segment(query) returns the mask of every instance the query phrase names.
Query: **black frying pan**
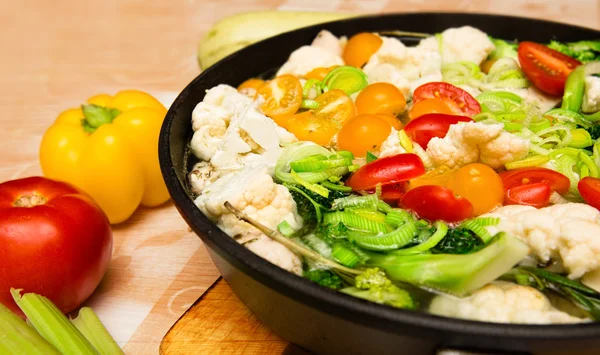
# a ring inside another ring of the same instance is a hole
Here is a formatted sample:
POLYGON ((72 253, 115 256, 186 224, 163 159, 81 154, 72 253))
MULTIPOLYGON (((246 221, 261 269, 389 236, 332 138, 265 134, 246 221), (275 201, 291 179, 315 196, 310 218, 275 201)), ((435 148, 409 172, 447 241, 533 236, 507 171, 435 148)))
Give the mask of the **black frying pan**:
MULTIPOLYGON (((600 38, 600 31, 546 21, 504 16, 454 13, 415 13, 360 17, 300 29, 259 42, 233 54, 209 68, 192 81, 181 93, 168 111, 160 136, 159 153, 162 172, 172 197, 181 215, 204 242, 219 270, 238 297, 267 325, 284 338, 304 348, 317 353, 339 354, 433 354, 437 349, 447 348, 543 354, 600 354, 600 323, 569 325, 508 325, 468 321, 441 317, 420 312, 397 309, 368 302, 324 288, 275 266, 240 245, 217 228, 193 203, 186 181, 186 175, 193 162, 186 147, 192 135, 191 114, 193 109, 203 98, 206 90, 222 83, 236 86, 248 78, 273 74, 287 59, 291 52, 302 45, 309 44, 321 29, 327 29, 338 36, 348 36, 363 31, 377 32, 398 30, 431 33, 441 32, 447 28, 468 25, 474 26, 497 38, 546 42, 552 39, 571 41, 600 38)), ((401 38, 406 42, 416 44, 419 39, 401 38)))

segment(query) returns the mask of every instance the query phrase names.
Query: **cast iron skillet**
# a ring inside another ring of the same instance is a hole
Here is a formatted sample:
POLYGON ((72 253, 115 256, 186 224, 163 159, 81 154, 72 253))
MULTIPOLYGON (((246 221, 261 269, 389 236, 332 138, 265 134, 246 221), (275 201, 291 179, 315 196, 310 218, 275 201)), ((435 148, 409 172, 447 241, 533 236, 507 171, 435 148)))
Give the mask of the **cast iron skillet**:
POLYGON ((319 286, 269 263, 237 243, 214 225, 194 204, 186 182, 186 174, 193 161, 188 152, 187 145, 191 137, 191 113, 196 104, 202 100, 206 90, 222 83, 236 86, 248 78, 271 74, 286 61, 291 52, 302 45, 309 44, 321 29, 327 29, 338 36, 350 36, 358 32, 398 30, 431 33, 442 32, 445 28, 472 25, 497 38, 546 42, 551 39, 570 41, 600 38, 600 32, 591 29, 538 20, 504 16, 454 13, 413 13, 361 17, 308 27, 280 35, 255 44, 233 54, 209 68, 192 81, 179 95, 168 112, 160 134, 159 153, 162 172, 170 193, 181 215, 206 245, 220 272, 236 294, 263 322, 284 338, 306 349, 317 353, 340 354, 431 354, 441 348, 447 348, 544 354, 600 353, 600 323, 569 325, 507 325, 469 321, 440 317, 426 313, 395 309, 354 298, 319 286))

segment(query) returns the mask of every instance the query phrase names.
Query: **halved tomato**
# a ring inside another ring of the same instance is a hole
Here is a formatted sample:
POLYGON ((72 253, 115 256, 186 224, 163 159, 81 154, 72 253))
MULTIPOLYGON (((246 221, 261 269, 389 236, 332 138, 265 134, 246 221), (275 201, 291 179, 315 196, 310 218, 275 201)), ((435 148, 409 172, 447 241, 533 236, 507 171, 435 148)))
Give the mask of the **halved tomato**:
POLYGON ((524 73, 538 89, 547 93, 556 96, 562 95, 567 77, 572 72, 574 68, 582 64, 577 60, 541 44, 526 41, 519 43, 518 50, 518 58, 524 73))
POLYGON ((514 204, 530 206, 537 208, 542 208, 548 206, 550 201, 550 197, 552 193, 551 187, 545 183, 534 183, 532 184, 522 185, 514 187, 506 191, 504 199, 504 205, 510 205, 514 204))
POLYGON ((339 125, 341 127, 347 121, 356 114, 356 109, 352 100, 344 91, 337 89, 330 90, 316 97, 315 100, 319 106, 314 111, 315 115, 321 118, 329 120, 339 125))
POLYGON ((454 113, 441 99, 434 98, 432 99, 426 99, 422 100, 417 103, 413 104, 410 110, 408 115, 410 120, 414 120, 416 118, 426 114, 435 113, 448 114, 450 115, 454 113))
POLYGON ((433 137, 443 138, 447 133, 451 125, 456 124, 459 122, 467 122, 474 121, 470 118, 465 116, 432 113, 418 117, 407 124, 404 129, 409 137, 424 149, 426 149, 429 142, 433 137))
POLYGON ((446 187, 434 185, 427 185, 414 188, 407 192, 403 197, 401 201, 403 207, 412 210, 420 217, 431 221, 440 220, 448 222, 458 222, 464 220, 473 216, 473 206, 466 198, 460 197, 456 197, 452 191, 446 187))
POLYGON ((292 75, 282 75, 277 77, 258 88, 256 95, 257 99, 260 95, 264 99, 264 103, 262 103, 261 108, 266 115, 272 118, 276 118, 281 116, 292 115, 297 112, 301 105, 303 96, 302 87, 299 79, 292 75))
POLYGON ((415 178, 425 173, 425 169, 422 161, 416 154, 406 153, 380 158, 364 165, 351 175, 349 179, 346 181, 346 185, 356 191, 363 190, 369 190, 375 188, 378 184, 383 186, 391 184, 402 182, 415 178))
POLYGON ((582 197, 586 203, 600 210, 600 179, 588 176, 580 180, 578 184, 578 189, 582 197))
POLYGON ((471 117, 481 112, 481 107, 477 100, 464 90, 451 84, 443 82, 430 82, 420 86, 413 92, 413 104, 417 104, 421 101, 428 99, 441 99, 447 107, 451 110, 453 114, 467 116, 471 117))
POLYGON ((523 168, 505 171, 499 174, 501 179, 502 179, 505 191, 507 191, 518 186, 539 183, 544 183, 550 186, 552 190, 562 194, 566 193, 570 187, 570 181, 568 177, 556 171, 550 169, 539 167, 526 167, 528 168, 523 168))

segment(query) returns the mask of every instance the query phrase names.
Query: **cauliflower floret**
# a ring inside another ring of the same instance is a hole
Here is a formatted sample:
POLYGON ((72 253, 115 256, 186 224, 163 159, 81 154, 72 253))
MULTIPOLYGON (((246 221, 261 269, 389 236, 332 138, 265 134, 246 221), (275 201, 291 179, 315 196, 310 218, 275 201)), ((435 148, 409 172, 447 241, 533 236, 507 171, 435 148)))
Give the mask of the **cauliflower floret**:
POLYGON ((262 233, 256 230, 252 230, 237 239, 238 243, 242 244, 251 251, 272 263, 284 269, 294 273, 300 276, 303 274, 302 259, 286 247, 262 233))
POLYGON ((568 271, 570 278, 578 278, 589 272, 600 269, 600 212, 587 204, 577 203, 566 203, 538 209, 528 206, 504 206, 483 216, 500 217, 500 224, 487 228, 492 233, 503 231, 519 237, 530 246, 536 257, 544 263, 554 260, 561 261, 562 266, 568 271))
POLYGON ((519 137, 510 133, 502 131, 499 136, 481 145, 480 146, 480 161, 489 166, 494 168, 498 168, 502 166, 507 162, 511 162, 525 157, 528 153, 530 145, 530 141, 519 137))
POLYGON ((395 38, 387 37, 382 37, 382 45, 378 50, 370 59, 363 69, 370 82, 388 82, 398 87, 406 98, 419 86, 428 82, 437 81, 442 81, 441 66, 441 57, 436 51, 420 48, 407 48, 402 42, 395 38))
POLYGON ((469 61, 477 64, 481 64, 495 48, 487 34, 471 26, 464 26, 457 28, 451 28, 442 32, 441 37, 441 45, 436 37, 430 37, 421 41, 417 47, 423 49, 437 51, 441 48, 442 50, 441 56, 444 64, 462 61, 469 61))
POLYGON ((582 109, 583 112, 590 113, 600 111, 600 77, 590 76, 585 77, 585 89, 583 102, 582 109))
POLYGON ((297 229, 301 227, 302 219, 297 213, 296 204, 287 188, 274 182, 265 165, 248 166, 239 171, 233 172, 221 177, 213 183, 205 187, 202 194, 195 199, 195 203, 206 216, 215 221, 224 232, 242 242, 246 243, 251 239, 258 239, 258 244, 248 248, 287 270, 301 275, 301 259, 281 245, 276 247, 273 243, 264 241, 261 234, 249 224, 238 219, 223 205, 227 201, 234 207, 269 228, 274 229, 284 220, 288 222, 292 228, 297 229))
POLYGON ((504 131, 502 124, 486 124, 475 122, 461 122, 451 126, 448 132, 444 138, 435 137, 430 140, 426 150, 435 166, 446 166, 451 169, 480 161, 480 160, 495 169, 499 168, 509 162, 523 158, 527 155, 529 147, 528 141, 504 131), (512 146, 503 146, 509 142, 512 146))
POLYGON ((201 194, 205 187, 214 182, 221 176, 220 172, 215 169, 209 162, 202 161, 195 164, 188 176, 192 192, 198 195, 201 194))
POLYGON ((391 156, 407 152, 400 143, 399 132, 393 128, 392 129, 390 134, 382 144, 380 150, 379 156, 380 158, 384 157, 391 156))
POLYGON ((586 322, 587 320, 575 317, 554 308, 546 296, 534 288, 506 282, 498 281, 487 285, 477 291, 467 298, 458 299, 443 295, 435 297, 429 307, 430 312, 439 315, 458 318, 482 321, 500 323, 545 324, 553 324, 586 322))
POLYGON ((238 93, 236 89, 227 85, 219 85, 207 91, 204 99, 194 109, 192 113, 192 126, 194 133, 191 142, 191 149, 195 156, 203 160, 210 160, 218 149, 218 145, 226 134, 227 127, 232 117, 243 110, 252 103, 252 100, 242 94, 238 93))
POLYGON ((314 69, 320 67, 329 67, 337 65, 344 65, 344 61, 340 56, 333 53, 329 50, 314 46, 302 46, 293 52, 286 63, 278 70, 277 75, 278 76, 285 74, 289 74, 298 76, 302 76, 314 69))
POLYGON ((321 30, 323 31, 319 32, 311 44, 312 47, 320 48, 328 51, 337 56, 342 56, 342 45, 340 40, 330 32, 326 30, 321 30))

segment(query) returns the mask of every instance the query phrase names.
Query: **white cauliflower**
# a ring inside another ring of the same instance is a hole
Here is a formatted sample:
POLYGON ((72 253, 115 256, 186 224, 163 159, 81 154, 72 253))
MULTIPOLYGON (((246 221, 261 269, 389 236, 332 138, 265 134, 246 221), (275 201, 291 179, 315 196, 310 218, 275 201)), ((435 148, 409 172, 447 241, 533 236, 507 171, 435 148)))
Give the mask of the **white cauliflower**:
POLYGON ((303 46, 292 52, 288 60, 278 71, 276 75, 279 76, 285 74, 289 74, 297 76, 303 76, 312 70, 319 67, 329 67, 337 65, 344 65, 344 62, 341 56, 332 51, 328 44, 318 40, 317 43, 309 46, 303 46))
POLYGON ((191 141, 191 149, 196 156, 205 161, 210 161, 211 165, 221 172, 227 172, 237 170, 247 165, 265 164, 273 170, 283 147, 297 140, 295 136, 283 128, 277 125, 273 120, 262 113, 259 107, 260 102, 256 102, 240 93, 233 87, 225 85, 220 85, 209 90, 203 101, 197 105, 192 114, 192 124, 195 132, 191 141))
POLYGON ((554 308, 546 296, 537 290, 531 287, 519 285, 513 283, 497 281, 483 287, 467 298, 459 299, 444 295, 435 296, 428 310, 434 314, 450 317, 481 321, 500 323, 545 324, 553 324, 587 322, 588 320, 575 317, 554 308))
POLYGON ((582 109, 583 112, 590 113, 600 111, 600 77, 590 76, 585 77, 585 89, 583 102, 582 109))
POLYGON ((192 192, 199 195, 201 194, 205 187, 214 182, 221 176, 220 172, 216 170, 212 164, 208 162, 203 161, 195 164, 188 176, 192 192))
POLYGON ((392 129, 390 134, 382 144, 380 149, 379 158, 390 156, 408 152, 401 145, 399 136, 399 132, 393 128, 392 129))
POLYGON ((218 146, 225 134, 231 118, 251 104, 252 100, 240 93, 233 87, 226 85, 219 85, 207 91, 205 98, 194 109, 192 113, 192 126, 194 133, 191 142, 191 150, 199 159, 206 160, 210 160, 217 150, 218 146))
MULTIPOLYGON (((234 207, 269 228, 274 229, 284 220, 288 222, 292 228, 297 229, 301 227, 302 219, 297 213, 296 204, 287 188, 274 182, 265 165, 249 166, 221 177, 213 183, 205 187, 202 194, 195 199, 195 203, 204 214, 216 222, 220 229, 229 235, 243 242, 247 242, 253 238, 263 239, 249 223, 238 220, 223 204, 228 201, 234 207)), ((285 249, 287 257, 280 257, 287 262, 278 263, 278 265, 300 275, 302 271, 300 258, 282 246, 276 249, 281 250, 285 249), (291 255, 295 257, 293 261, 288 260, 291 255), (292 264, 293 268, 285 268, 292 264)), ((262 255, 271 255, 267 258, 272 261, 281 258, 273 254, 282 254, 271 247, 275 244, 269 242, 261 241, 250 249, 262 255)))
POLYGON ((441 52, 442 59, 444 64, 462 61, 469 61, 477 64, 481 64, 495 48, 487 34, 471 26, 465 26, 457 28, 451 28, 446 30, 441 33, 441 43, 439 43, 437 37, 430 37, 421 41, 417 48, 439 52, 441 47, 441 52))
POLYGON ((501 207, 483 216, 500 217, 500 223, 487 229, 492 233, 503 231, 518 237, 528 244, 537 258, 544 263, 554 260, 559 261, 573 279, 578 278, 589 272, 600 269, 600 212, 587 204, 579 203, 565 203, 538 209, 528 206, 512 205, 501 207))
POLYGON ((294 273, 300 276, 303 274, 302 262, 301 258, 282 244, 270 238, 264 234, 256 230, 250 231, 236 240, 250 250, 268 261, 284 269, 294 273))
POLYGON ((495 169, 502 167, 506 163, 524 158, 529 150, 529 141, 504 131, 502 124, 487 124, 476 122, 461 122, 451 126, 448 132, 444 138, 435 137, 430 140, 426 151, 435 166, 446 166, 451 169, 480 161, 495 169))
POLYGON ((342 56, 342 49, 343 51, 341 40, 334 35, 330 32, 326 30, 321 30, 317 35, 311 44, 312 47, 320 48, 328 51, 337 56, 342 56))
POLYGON ((420 48, 407 48, 402 42, 395 38, 385 37, 381 37, 383 42, 379 49, 369 60, 363 69, 368 78, 371 83, 378 82, 387 82, 392 84, 399 88, 403 95, 408 98, 410 94, 419 86, 428 82, 442 80, 440 55, 436 51, 420 48))

